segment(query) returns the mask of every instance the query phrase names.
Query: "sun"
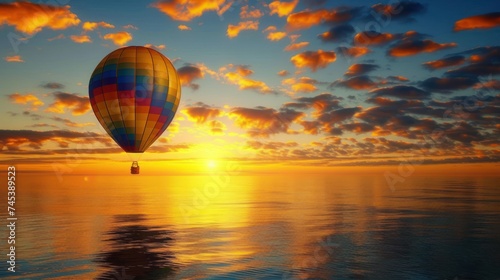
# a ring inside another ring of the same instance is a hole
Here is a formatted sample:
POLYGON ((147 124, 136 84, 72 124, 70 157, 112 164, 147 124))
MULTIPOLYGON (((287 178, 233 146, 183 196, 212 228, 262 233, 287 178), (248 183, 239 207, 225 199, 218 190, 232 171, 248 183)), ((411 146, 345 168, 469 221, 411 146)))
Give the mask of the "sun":
POLYGON ((213 169, 217 166, 217 162, 214 160, 208 160, 207 163, 208 168, 213 169))

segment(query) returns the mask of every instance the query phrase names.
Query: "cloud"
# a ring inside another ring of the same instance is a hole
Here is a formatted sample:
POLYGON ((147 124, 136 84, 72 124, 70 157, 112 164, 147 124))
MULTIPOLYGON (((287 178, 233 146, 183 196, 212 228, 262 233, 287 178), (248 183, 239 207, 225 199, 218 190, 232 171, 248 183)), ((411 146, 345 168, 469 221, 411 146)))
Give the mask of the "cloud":
POLYGON ((456 90, 461 90, 469 88, 475 85, 479 81, 477 78, 465 77, 447 77, 443 78, 431 77, 419 83, 419 86, 423 88, 428 91, 434 92, 447 93, 451 93, 456 90))
POLYGON ((115 26, 106 22, 102 21, 100 22, 84 22, 82 27, 84 31, 92 31, 98 28, 98 27, 105 28, 115 28, 115 26))
POLYGON ((43 103, 39 98, 32 94, 30 94, 22 95, 18 93, 14 93, 9 95, 8 96, 8 97, 11 101, 12 102, 16 104, 30 105, 31 106, 31 110, 37 110, 37 108, 44 105, 44 101, 43 103))
POLYGON ((320 49, 316 51, 308 51, 300 53, 296 55, 291 58, 291 62, 298 68, 302 68, 306 67, 310 68, 314 73, 318 69, 325 68, 331 63, 333 63, 336 59, 336 55, 334 51, 324 51, 320 49))
POLYGON ((374 31, 364 31, 359 33, 354 36, 354 43, 358 45, 372 45, 379 46, 384 45, 390 42, 399 38, 400 36, 397 34, 385 33, 381 33, 374 31))
POLYGON ((440 69, 453 66, 457 66, 462 64, 466 61, 465 57, 458 55, 454 55, 456 56, 452 56, 437 60, 427 62, 423 63, 424 68, 425 68, 432 71, 433 70, 440 69))
POLYGON ((241 19, 258 18, 262 17, 264 14, 263 12, 258 9, 254 9, 250 11, 249 12, 249 7, 247 4, 246 6, 242 6, 240 12, 240 17, 241 19))
POLYGON ((282 70, 278 72, 277 75, 282 77, 286 76, 290 74, 287 70, 282 70))
POLYGON ((116 33, 111 33, 104 35, 103 39, 113 41, 114 44, 118 46, 122 46, 126 44, 128 42, 133 39, 132 35, 129 33, 125 31, 121 31, 116 33))
POLYGON ((127 24, 129 25, 124 25, 123 28, 126 29, 132 29, 137 30, 139 29, 135 26, 131 24, 127 24))
POLYGON ((337 42, 344 41, 349 38, 351 37, 351 36, 355 31, 351 24, 341 24, 332 28, 328 31, 323 33, 318 36, 323 42, 337 42))
POLYGON ((269 39, 271 41, 279 41, 286 37, 287 35, 287 33, 285 32, 271 32, 267 35, 267 39, 269 39))
POLYGON ((56 82, 47 82, 49 83, 45 83, 39 86, 43 87, 41 88, 52 89, 63 89, 64 87, 64 85, 56 82))
POLYGON ((72 115, 82 115, 90 110, 90 105, 89 98, 85 96, 80 96, 76 94, 67 93, 63 92, 54 92, 53 94, 55 98, 55 102, 49 105, 49 106, 45 111, 50 112, 62 114, 66 112, 66 109, 71 111, 72 115))
POLYGON ((384 4, 376 4, 371 7, 376 12, 380 14, 384 14, 385 17, 389 17, 390 19, 395 20, 414 21, 413 15, 417 15, 422 14, 426 12, 426 7, 420 3, 412 1, 399 1, 395 3, 386 5, 384 4))
POLYGON ((0 3, 0 25, 6 24, 15 27, 16 30, 30 35, 40 32, 44 28, 49 28, 55 30, 61 30, 69 27, 78 25, 80 21, 76 14, 72 13, 70 10, 70 6, 54 6, 43 4, 39 4, 22 1, 20 2, 0 3))
POLYGON ((20 63, 24 62, 24 61, 20 55, 15 55, 11 56, 6 56, 4 59, 5 61, 10 62, 16 62, 20 63))
POLYGON ((500 74, 500 63, 477 63, 475 64, 467 65, 457 69, 447 71, 446 74, 447 76, 464 77, 464 76, 469 77, 475 77, 482 76, 495 75, 500 74))
POLYGON ((50 42, 52 41, 61 39, 65 38, 64 34, 60 34, 56 36, 51 38, 49 38, 46 40, 50 42))
POLYGON ((389 96, 396 97, 404 99, 424 99, 429 97, 430 93, 417 88, 412 86, 400 85, 395 86, 380 88, 370 91, 370 94, 377 96, 389 96))
POLYGON ((354 64, 350 66, 347 71, 344 75, 347 76, 357 76, 366 74, 379 68, 380 68, 378 65, 374 64, 354 64))
POLYGON ((335 96, 331 94, 327 93, 323 93, 313 97, 303 97, 297 98, 292 102, 286 103, 282 106, 285 108, 290 108, 302 110, 311 109, 311 108, 315 110, 313 114, 316 117, 329 112, 336 109, 339 109, 340 107, 339 103, 343 98, 335 96))
POLYGON ((351 89, 354 90, 366 90, 371 89, 377 86, 377 83, 372 80, 369 76, 365 75, 360 75, 362 76, 357 76, 343 80, 341 79, 331 84, 331 86, 338 86, 351 89))
POLYGON ((210 107, 210 106, 201 102, 198 102, 192 106, 188 106, 186 107, 181 111, 187 116, 189 120, 199 124, 203 124, 204 123, 208 120, 222 115, 223 111, 219 109, 214 107, 210 107))
POLYGON ((179 21, 190 21, 195 18, 202 16, 206 11, 217 11, 220 15, 231 6, 232 2, 230 2, 225 6, 226 0, 199 0, 195 1, 185 0, 162 0, 151 5, 157 9, 161 12, 169 16, 171 19, 179 21))
POLYGON ((195 80, 204 78, 204 74, 202 70, 199 67, 195 65, 187 64, 177 70, 178 75, 182 85, 191 87, 193 90, 197 90, 199 87, 199 85, 192 82, 195 80))
POLYGON ((0 150, 4 151, 23 151, 23 146, 26 145, 32 149, 38 150, 41 149, 44 143, 50 141, 58 143, 60 147, 68 147, 68 143, 76 143, 85 144, 100 143, 109 146, 111 143, 111 139, 107 136, 91 132, 85 132, 87 133, 65 130, 36 131, 32 130, 0 130, 0 150))
POLYGON ((410 56, 418 54, 425 52, 433 52, 445 49, 456 47, 458 45, 455 43, 437 43, 428 39, 423 40, 404 40, 392 46, 388 51, 388 55, 395 57, 399 57, 410 56))
POLYGON ((454 31, 459 31, 475 29, 487 29, 496 27, 500 26, 500 12, 493 12, 491 13, 473 16, 461 19, 455 22, 454 31))
POLYGON ((69 127, 79 127, 94 126, 95 124, 90 122, 84 123, 79 123, 69 120, 71 119, 56 117, 52 117, 51 119, 57 122, 60 122, 69 127))
POLYGON ((289 126, 294 122, 301 119, 306 114, 290 109, 277 110, 260 106, 255 108, 236 107, 231 109, 229 113, 229 117, 234 120, 236 125, 241 128, 246 129, 249 136, 254 137, 268 137, 271 135, 281 133, 289 133, 289 126))
POLYGON ((91 43, 92 41, 90 37, 91 36, 85 35, 71 35, 70 38, 73 42, 80 43, 91 43))
POLYGON ((350 108, 343 108, 331 111, 321 114, 318 118, 319 121, 323 123, 328 125, 328 127, 333 127, 333 125, 344 121, 352 118, 354 115, 362 110, 361 107, 354 107, 350 108))
POLYGON ((227 129, 226 125, 223 123, 217 120, 213 120, 209 122, 208 121, 208 126, 210 129, 210 133, 213 135, 220 135, 225 133, 223 132, 227 130, 227 129))
POLYGON ((289 2, 279 1, 274 1, 269 4, 270 14, 271 15, 276 14, 280 17, 283 17, 288 15, 293 12, 299 1, 300 0, 294 0, 289 2))
POLYGON ((151 48, 161 51, 159 50, 162 50, 166 48, 166 45, 162 44, 158 45, 149 44, 145 44, 144 47, 151 48))
POLYGON ((310 78, 308 77, 302 77, 298 79, 296 79, 292 78, 283 80, 281 84, 291 86, 291 88, 293 92, 307 93, 313 92, 317 90, 316 84, 318 84, 318 81, 310 78))
POLYGON ((339 53, 345 56, 354 58, 362 56, 367 54, 371 52, 367 47, 363 47, 355 46, 353 47, 347 48, 349 47, 339 47, 336 49, 337 53, 339 53))
POLYGON ((231 64, 226 67, 223 67, 222 72, 228 71, 230 72, 223 73, 224 76, 231 84, 238 85, 240 90, 254 90, 260 93, 267 94, 272 93, 276 93, 276 91, 272 90, 265 82, 257 80, 250 79, 249 76, 253 74, 253 70, 250 70, 248 66, 238 65, 233 65, 231 64))
POLYGON ((310 43, 308 42, 300 42, 296 43, 292 43, 285 47, 284 51, 293 51, 301 49, 305 47, 309 46, 310 43))
POLYGON ((258 30, 259 22, 257 21, 245 21, 243 22, 239 22, 238 25, 233 25, 229 24, 228 26, 226 35, 230 38, 233 38, 238 36, 241 31, 246 30, 258 30))
POLYGON ((185 31, 189 30, 193 30, 188 26, 183 24, 179 25, 178 24, 178 29, 181 30, 185 31))
POLYGON ((312 10, 307 10, 291 14, 287 18, 287 28, 293 30, 306 29, 311 27, 317 25, 324 23, 342 23, 352 19, 359 14, 360 10, 359 8, 343 7, 338 8, 329 10, 325 9, 312 10))

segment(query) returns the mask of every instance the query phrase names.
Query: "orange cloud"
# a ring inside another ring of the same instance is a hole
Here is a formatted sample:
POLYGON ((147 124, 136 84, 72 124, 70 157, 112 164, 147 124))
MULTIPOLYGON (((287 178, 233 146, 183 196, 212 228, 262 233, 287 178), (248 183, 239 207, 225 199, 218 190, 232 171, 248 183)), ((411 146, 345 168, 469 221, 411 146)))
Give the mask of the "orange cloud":
POLYGON ((65 113, 66 108, 71 111, 73 115, 82 115, 86 113, 86 112, 90 110, 90 103, 88 97, 84 96, 80 96, 76 94, 67 93, 63 92, 54 92, 54 96, 56 100, 46 110, 46 112, 50 112, 62 114, 65 113))
POLYGON ((345 56, 354 57, 354 58, 362 56, 367 54, 372 51, 366 47, 359 47, 355 46, 353 47, 348 48, 346 47, 341 47, 337 48, 337 51, 345 56))
POLYGON ((373 31, 365 31, 359 33, 355 35, 354 39, 354 43, 360 45, 382 45, 386 44, 391 41, 392 41, 398 38, 394 35, 389 33, 380 33, 373 31))
POLYGON ((287 51, 293 51, 301 49, 308 46, 311 43, 307 42, 299 42, 297 43, 291 43, 290 45, 286 46, 284 50, 287 51))
POLYGON ((224 131, 228 129, 227 128, 225 124, 217 120, 213 120, 209 122, 208 121, 208 126, 210 129, 210 133, 213 135, 219 135, 224 134, 224 131))
POLYGON ((70 38, 73 41, 77 43, 88 43, 92 42, 90 36, 86 35, 71 35, 70 38))
POLYGON ((269 26, 261 32, 263 32, 263 33, 272 31, 276 31, 277 30, 276 26, 269 26))
POLYGON ((249 11, 249 7, 248 5, 241 7, 240 17, 241 19, 258 18, 262 17, 264 15, 263 12, 258 9, 255 9, 251 11, 249 11))
POLYGON ((185 31, 188 30, 192 30, 189 26, 185 25, 182 25, 182 24, 178 26, 178 29, 181 30, 185 31))
POLYGON ((308 77, 302 77, 297 80, 293 78, 286 79, 282 81, 282 84, 291 86, 292 91, 295 92, 306 93, 310 93, 316 91, 318 88, 314 85, 317 84, 317 81, 308 77))
POLYGON ((458 45, 455 43, 446 43, 440 44, 428 39, 424 40, 404 40, 396 45, 389 49, 388 53, 390 56, 397 57, 412 56, 424 52, 433 52, 449 48, 455 47, 458 45))
POLYGON ((98 27, 107 28, 115 28, 115 26, 111 24, 110 24, 103 21, 99 22, 84 22, 83 26, 83 30, 88 31, 92 31, 98 28, 98 27))
POLYGON ((453 56, 449 57, 437 60, 431 61, 424 63, 423 62, 424 67, 430 70, 432 70, 444 68, 453 66, 457 66, 462 64, 465 62, 466 58, 462 56, 453 56))
POLYGON ((229 117, 234 120, 236 125, 241 128, 248 129, 248 134, 253 137, 268 137, 273 134, 282 133, 288 133, 290 124, 297 121, 305 116, 305 113, 295 111, 290 109, 277 111, 277 110, 271 108, 259 107, 254 108, 234 107, 229 113, 229 117))
POLYGON ((194 106, 189 106, 182 110, 183 113, 187 116, 189 120, 195 122, 199 124, 203 124, 204 123, 208 120, 222 115, 223 111, 217 108, 214 108, 207 105, 201 102, 197 102, 194 106))
POLYGON ((230 39, 231 38, 237 37, 239 33, 243 30, 258 30, 259 22, 257 21, 246 21, 238 23, 238 25, 232 25, 230 24, 227 29, 227 35, 230 39))
POLYGON ((332 63, 336 60, 336 56, 335 52, 331 51, 325 51, 321 50, 315 51, 308 51, 300 53, 296 55, 291 58, 291 62, 298 68, 308 67, 314 72, 319 68, 323 68, 327 67, 331 63, 332 63))
POLYGON ((270 32, 267 36, 267 38, 271 41, 277 41, 281 40, 287 36, 287 33, 285 32, 270 32))
POLYGON ((180 81, 183 86, 188 86, 195 90, 199 88, 199 84, 194 84, 193 81, 197 79, 201 79, 205 76, 204 75, 203 71, 198 67, 194 65, 187 65, 178 69, 178 73, 180 81))
POLYGON ((158 50, 162 50, 166 48, 167 47, 163 44, 157 45, 149 44, 145 44, 147 45, 143 45, 148 48, 152 48, 158 50))
POLYGON ((297 5, 299 1, 298 0, 294 0, 290 2, 286 2, 274 1, 269 4, 270 11, 270 15, 276 14, 280 17, 283 17, 289 15, 294 10, 297 5))
POLYGON ((22 1, 23 2, 1 3, 0 6, 0 25, 6 24, 12 26, 17 30, 31 35, 41 31, 44 28, 49 28, 55 30, 60 30, 80 24, 80 20, 75 13, 70 12, 70 6, 54 6, 43 4, 38 4, 22 1))
POLYGON ((5 61, 10 62, 24 62, 24 61, 20 55, 15 55, 13 56, 7 56, 3 59, 5 59, 5 61))
POLYGON ((133 38, 131 34, 127 32, 123 31, 122 31, 115 33, 111 33, 104 35, 103 39, 113 41, 114 44, 118 46, 123 46, 133 38))
POLYGON ((204 12, 209 11, 216 11, 222 13, 228 9, 231 6, 232 2, 231 2, 224 6, 226 0, 198 0, 194 1, 188 0, 164 0, 154 3, 152 6, 156 8, 160 11, 167 15, 174 20, 181 21, 190 21, 194 18, 202 16, 204 12))
POLYGON ((221 72, 227 71, 228 69, 233 70, 224 74, 224 76, 231 84, 238 85, 240 90, 255 90, 261 93, 267 94, 270 93, 275 93, 275 91, 270 88, 265 82, 251 79, 248 77, 254 73, 254 72, 247 67, 249 66, 233 65, 231 64, 226 67, 221 68, 221 72))
POLYGON ((289 72, 286 70, 282 70, 277 73, 277 74, 282 77, 289 75, 289 72))
POLYGON ((487 29, 496 27, 500 25, 500 11, 491 13, 480 15, 473 16, 461 19, 455 22, 454 31, 460 31, 474 29, 487 29))
POLYGON ((31 105, 32 110, 37 110, 37 107, 43 106, 45 104, 39 98, 32 94, 30 94, 22 95, 18 93, 13 93, 15 94, 8 95, 9 98, 13 103, 26 105, 27 104, 31 105))
POLYGON ((348 8, 340 8, 331 10, 322 9, 311 11, 307 10, 291 14, 287 18, 287 28, 295 30, 302 29, 306 29, 319 24, 326 22, 343 22, 348 20, 352 18, 355 12, 355 11, 348 8))

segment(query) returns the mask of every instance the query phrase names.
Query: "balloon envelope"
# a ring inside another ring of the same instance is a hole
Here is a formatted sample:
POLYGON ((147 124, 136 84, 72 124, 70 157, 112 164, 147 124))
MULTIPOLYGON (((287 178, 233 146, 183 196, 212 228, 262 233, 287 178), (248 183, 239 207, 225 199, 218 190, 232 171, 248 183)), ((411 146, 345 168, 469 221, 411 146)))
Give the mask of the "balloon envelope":
POLYGON ((137 46, 131 46, 115 50, 102 59, 93 72, 89 84, 89 97, 93 111, 100 123, 107 132, 124 151, 131 153, 143 153, 161 135, 171 122, 179 105, 181 94, 180 80, 174 67, 170 60, 157 51, 149 48, 137 46))

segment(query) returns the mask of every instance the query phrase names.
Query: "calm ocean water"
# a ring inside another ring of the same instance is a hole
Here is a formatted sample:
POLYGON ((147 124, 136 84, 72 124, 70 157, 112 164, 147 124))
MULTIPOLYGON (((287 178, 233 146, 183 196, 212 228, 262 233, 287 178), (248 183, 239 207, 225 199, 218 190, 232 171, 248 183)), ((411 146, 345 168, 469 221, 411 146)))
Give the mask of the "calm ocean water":
MULTIPOLYGON (((16 273, 6 272, 7 231, 4 225, 1 234, 4 259, 0 276, 12 279, 437 279, 500 279, 500 177, 482 177, 410 176, 392 191, 381 174, 362 176, 334 175, 188 176, 64 176, 61 183, 54 175, 24 174, 20 172, 17 177, 16 273)), ((6 225, 6 211, 1 211, 1 217, 6 225)), ((3 187, 0 194, 7 197, 3 187)))

